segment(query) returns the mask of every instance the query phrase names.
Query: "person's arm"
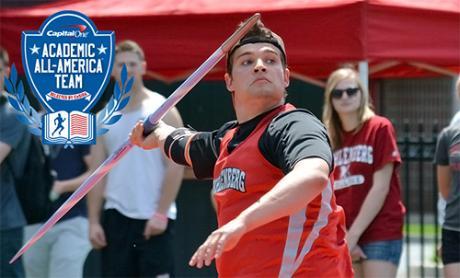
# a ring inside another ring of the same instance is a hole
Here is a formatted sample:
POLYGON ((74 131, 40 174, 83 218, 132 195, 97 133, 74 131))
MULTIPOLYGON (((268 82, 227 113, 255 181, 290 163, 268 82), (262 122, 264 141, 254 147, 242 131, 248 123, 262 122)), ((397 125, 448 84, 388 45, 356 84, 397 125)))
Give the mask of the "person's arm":
POLYGON ((10 152, 11 150, 11 146, 1 141, 0 142, 0 163, 1 165, 6 158, 10 152))
POLYGON ((88 154, 89 155, 85 155, 83 159, 87 167, 87 170, 78 176, 70 179, 64 180, 56 180, 53 185, 52 192, 54 192, 54 194, 59 195, 66 192, 72 192, 76 190, 89 176, 91 172, 90 167, 91 160, 91 156, 88 154))
POLYGON ((443 199, 447 200, 449 195, 451 191, 451 184, 452 174, 449 166, 441 165, 437 165, 437 176, 438 188, 441 195, 443 199))
POLYGON ((436 164, 438 188, 439 192, 444 200, 446 200, 450 194, 451 190, 452 173, 449 166, 449 141, 450 143, 449 136, 449 129, 444 129, 440 134, 437 142, 434 163, 436 164))
POLYGON ((237 218, 244 223, 247 232, 255 229, 263 225, 278 219, 282 217, 291 215, 306 207, 312 200, 320 194, 327 185, 329 181, 329 165, 323 159, 317 158, 308 158, 300 161, 294 166, 293 170, 284 177, 268 192, 264 195, 255 203, 241 213, 237 218))
MULTIPOLYGON (((11 113, 4 113, 8 111, 7 106, 8 104, 5 103, 0 106, 0 120, 1 118, 0 127, 0 136, 1 134, 0 143, 0 164, 2 164, 11 151, 18 146, 20 140, 24 140, 24 135, 22 134, 29 131, 22 130, 26 128, 20 124, 17 120, 15 116, 11 113)), ((0 88, 0 94, 3 93, 1 90, 3 88, 0 88)), ((3 95, 2 98, 3 101, 3 95)))
POLYGON ((129 135, 130 139, 133 144, 146 150, 157 148, 164 150, 164 145, 167 138, 170 134, 177 129, 166 124, 160 120, 155 128, 148 136, 144 137, 143 134, 144 129, 142 121, 138 121, 129 135))
POLYGON ((216 213, 217 211, 217 203, 214 196, 214 192, 211 188, 210 193, 210 201, 213 208, 216 213))
MULTIPOLYGON (((176 197, 183 179, 184 167, 170 160, 163 154, 163 159, 166 166, 165 173, 162 185, 162 189, 160 198, 156 212, 152 216, 147 223, 145 228, 144 235, 147 239, 151 236, 163 233, 166 230, 168 221, 167 214, 170 207, 176 197)), ((173 108, 170 112, 167 113, 164 119, 165 123, 166 123, 177 128, 183 126, 183 122, 177 109, 173 108)))
MULTIPOLYGON (((98 184, 94 187, 90 191, 87 196, 88 219, 89 221, 89 237, 92 245, 94 249, 99 249, 107 245, 104 232, 100 222, 100 217, 103 201, 104 200, 105 184, 106 181, 104 177, 98 184)), ((103 137, 100 137, 96 145, 92 146, 90 155, 90 159, 89 164, 91 173, 99 167, 106 158, 106 153, 103 140, 103 137)))
POLYGON ((347 234, 347 241, 350 250, 353 250, 362 234, 373 220, 382 208, 386 198, 390 189, 390 183, 394 166, 392 162, 386 164, 380 169, 373 173, 373 184, 365 199, 355 220, 351 226, 347 234))
POLYGON ((299 161, 294 167, 292 171, 285 176, 268 192, 264 195, 256 202, 246 209, 237 217, 212 233, 193 255, 189 264, 201 268, 204 264, 209 266, 212 260, 219 257, 224 252, 232 249, 244 234, 263 225, 283 217, 294 214, 307 206, 314 198, 318 196, 327 185, 329 180, 329 165, 325 160, 318 158, 308 158, 299 161))
POLYGON ((186 166, 193 171, 193 176, 199 179, 212 178, 214 164, 216 160, 221 136, 225 135, 226 128, 230 125, 225 125, 219 130, 212 132, 198 132, 190 130, 186 128, 181 128, 177 129, 160 121, 154 131, 146 137, 143 136, 143 123, 139 121, 135 126, 130 134, 131 143, 144 149, 161 148, 168 158, 181 165, 186 166))
POLYGON ((192 168, 188 166, 184 167, 184 174, 183 178, 187 180, 196 180, 197 178, 194 173, 192 168))

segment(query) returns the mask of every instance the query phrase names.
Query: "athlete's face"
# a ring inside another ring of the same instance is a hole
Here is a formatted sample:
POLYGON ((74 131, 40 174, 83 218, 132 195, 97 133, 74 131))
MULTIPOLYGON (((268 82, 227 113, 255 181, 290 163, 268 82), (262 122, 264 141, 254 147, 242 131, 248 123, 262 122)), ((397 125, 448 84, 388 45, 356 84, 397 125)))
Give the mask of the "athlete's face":
POLYGON ((357 113, 360 106, 362 95, 361 91, 355 89, 359 88, 357 82, 353 79, 345 79, 337 83, 334 91, 338 91, 342 94, 338 98, 338 93, 335 97, 333 92, 331 95, 332 103, 335 110, 339 115, 344 114, 357 113))
POLYGON ((127 72, 128 74, 128 78, 134 77, 134 82, 136 83, 142 80, 142 76, 146 73, 146 62, 141 59, 137 53, 128 51, 124 51, 116 54, 115 61, 113 68, 112 74, 115 79, 119 82, 121 82, 121 74, 123 65, 126 65, 127 72))
POLYGON ((244 101, 255 98, 264 99, 271 101, 279 101, 284 98, 286 88, 289 84, 289 70, 283 66, 281 59, 281 53, 279 49, 273 45, 268 43, 252 43, 241 46, 237 49, 233 55, 233 68, 231 74, 226 73, 225 78, 226 84, 229 91, 233 92, 236 100, 244 101))

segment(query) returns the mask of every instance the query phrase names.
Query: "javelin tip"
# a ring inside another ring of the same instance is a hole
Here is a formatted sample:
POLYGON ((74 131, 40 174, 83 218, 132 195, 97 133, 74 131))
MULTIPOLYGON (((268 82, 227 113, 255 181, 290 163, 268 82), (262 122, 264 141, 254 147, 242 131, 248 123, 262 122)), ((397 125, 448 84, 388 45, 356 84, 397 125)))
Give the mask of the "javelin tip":
POLYGON ((18 252, 19 253, 15 253, 17 254, 9 261, 9 264, 13 264, 19 257, 19 256, 23 255, 22 254, 18 252))
POLYGON ((231 48, 234 45, 253 27, 260 18, 260 13, 256 13, 244 21, 238 29, 221 45, 221 48, 224 53, 227 53, 231 48))

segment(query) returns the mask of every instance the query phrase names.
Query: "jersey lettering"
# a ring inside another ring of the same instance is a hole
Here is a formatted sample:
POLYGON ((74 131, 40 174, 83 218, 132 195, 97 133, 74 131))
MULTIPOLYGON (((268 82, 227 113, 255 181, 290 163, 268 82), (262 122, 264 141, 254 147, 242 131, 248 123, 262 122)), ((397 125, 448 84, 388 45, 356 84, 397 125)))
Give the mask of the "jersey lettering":
POLYGON ((340 172, 339 178, 335 182, 334 190, 338 190, 357 185, 362 185, 365 181, 364 176, 359 174, 355 175, 350 174, 350 163, 355 162, 359 162, 363 163, 372 164, 373 162, 373 150, 372 146, 360 144, 352 147, 347 147, 337 150, 334 154, 335 162, 340 172))
POLYGON ((236 190, 242 192, 246 192, 245 184, 245 180, 246 174, 245 172, 237 168, 224 168, 220 173, 219 177, 213 180, 213 189, 214 193, 223 191, 227 189, 231 189, 236 190))
POLYGON ((373 147, 368 145, 357 145, 352 147, 347 147, 337 150, 334 154, 335 163, 337 166, 350 164, 352 162, 360 162, 369 164, 373 164, 373 147))

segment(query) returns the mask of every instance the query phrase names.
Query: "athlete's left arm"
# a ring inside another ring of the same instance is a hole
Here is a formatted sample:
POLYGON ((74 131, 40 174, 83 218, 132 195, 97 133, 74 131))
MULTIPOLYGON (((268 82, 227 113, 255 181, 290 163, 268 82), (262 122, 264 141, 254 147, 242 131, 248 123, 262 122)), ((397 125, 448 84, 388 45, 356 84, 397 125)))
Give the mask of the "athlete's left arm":
POLYGON ((296 163, 292 171, 286 175, 268 192, 264 195, 256 202, 245 210, 236 218, 212 233, 194 254, 189 264, 200 268, 204 265, 209 265, 214 258, 218 257, 224 252, 233 248, 244 234, 263 225, 278 219, 295 213, 304 208, 317 196, 318 196, 327 185, 329 180, 329 165, 325 160, 318 158, 306 158, 296 163))
POLYGON ((382 208, 390 189, 390 183, 394 167, 394 162, 389 162, 373 174, 373 184, 365 199, 357 216, 347 234, 347 242, 350 250, 353 250, 362 234, 373 220, 382 208))
MULTIPOLYGON (((183 166, 177 164, 165 156, 162 151, 163 160, 166 166, 163 181, 160 199, 155 213, 147 223, 145 228, 144 235, 147 239, 151 236, 163 233, 166 230, 168 221, 167 216, 170 207, 177 195, 182 182, 184 170, 183 166)), ((179 113, 176 108, 174 108, 168 112, 164 118, 165 123, 176 128, 184 126, 179 113)))

